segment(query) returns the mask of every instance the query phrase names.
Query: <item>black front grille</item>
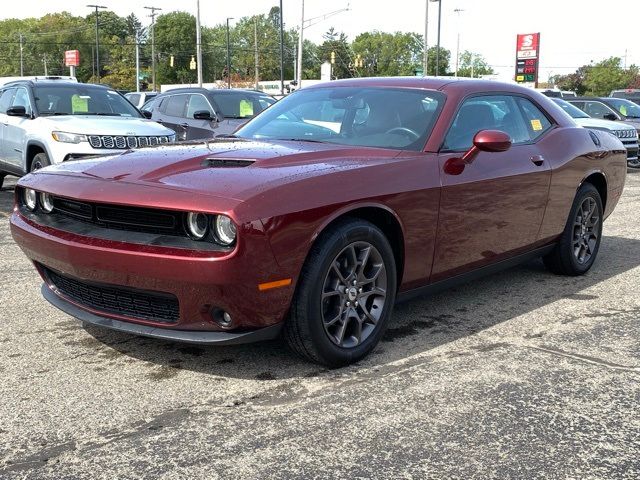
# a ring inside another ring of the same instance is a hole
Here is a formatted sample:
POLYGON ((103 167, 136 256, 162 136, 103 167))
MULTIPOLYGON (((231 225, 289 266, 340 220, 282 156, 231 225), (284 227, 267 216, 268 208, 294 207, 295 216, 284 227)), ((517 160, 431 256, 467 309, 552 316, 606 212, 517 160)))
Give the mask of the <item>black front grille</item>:
POLYGON ((64 295, 79 304, 100 312, 120 315, 130 318, 165 323, 176 323, 179 318, 179 304, 177 298, 170 294, 137 290, 110 285, 86 282, 66 276, 42 266, 45 275, 50 283, 64 295))
POLYGON ((164 210, 103 204, 94 204, 55 196, 53 200, 55 212, 62 215, 103 227, 132 231, 170 235, 186 236, 183 226, 183 213, 164 210))

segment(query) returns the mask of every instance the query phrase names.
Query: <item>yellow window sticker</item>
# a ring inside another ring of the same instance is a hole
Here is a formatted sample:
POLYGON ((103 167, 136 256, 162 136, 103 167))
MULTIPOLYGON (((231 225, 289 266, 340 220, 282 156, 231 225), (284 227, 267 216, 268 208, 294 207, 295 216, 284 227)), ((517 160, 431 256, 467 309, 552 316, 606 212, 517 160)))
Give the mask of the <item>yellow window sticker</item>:
POLYGON ((541 121, 538 119, 532 119, 531 122, 531 126, 534 131, 539 131, 543 129, 543 127, 541 121))
POLYGON ((239 116, 242 117, 254 116, 253 109, 253 105, 251 101, 244 99, 243 98, 240 102, 239 107, 240 113, 239 111, 239 116))
POLYGON ((88 113, 88 97, 74 94, 71 99, 72 113, 76 114, 79 113, 88 113))

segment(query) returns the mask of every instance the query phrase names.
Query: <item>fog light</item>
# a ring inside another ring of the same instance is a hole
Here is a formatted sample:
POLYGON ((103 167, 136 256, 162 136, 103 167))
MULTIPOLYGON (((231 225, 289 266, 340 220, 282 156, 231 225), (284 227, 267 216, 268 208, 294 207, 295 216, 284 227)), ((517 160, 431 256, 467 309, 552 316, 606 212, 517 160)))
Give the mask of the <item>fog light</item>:
POLYGON ((232 324, 232 319, 231 315, 227 312, 219 308, 215 308, 212 312, 212 317, 215 322, 219 325, 224 328, 229 328, 232 324))
POLYGON ((30 211, 34 211, 36 209, 37 205, 37 193, 35 190, 28 188, 27 187, 24 191, 24 201, 26 206, 30 211))
POLYGON ((47 193, 41 193, 40 196, 40 203, 42 208, 45 213, 50 213, 52 212, 54 207, 51 195, 47 193))

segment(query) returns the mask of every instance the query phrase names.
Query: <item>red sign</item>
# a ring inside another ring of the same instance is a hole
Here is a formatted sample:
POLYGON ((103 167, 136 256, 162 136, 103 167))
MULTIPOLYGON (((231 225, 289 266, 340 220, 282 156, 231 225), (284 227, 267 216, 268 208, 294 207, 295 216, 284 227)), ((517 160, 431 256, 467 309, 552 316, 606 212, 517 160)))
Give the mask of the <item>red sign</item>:
POLYGON ((540 45, 540 33, 532 34, 518 34, 516 48, 516 72, 515 79, 517 83, 534 83, 537 87, 538 79, 539 47, 540 45))
POLYGON ((65 66, 69 67, 72 66, 76 67, 80 66, 80 54, 79 50, 68 50, 70 51, 65 51, 65 66))

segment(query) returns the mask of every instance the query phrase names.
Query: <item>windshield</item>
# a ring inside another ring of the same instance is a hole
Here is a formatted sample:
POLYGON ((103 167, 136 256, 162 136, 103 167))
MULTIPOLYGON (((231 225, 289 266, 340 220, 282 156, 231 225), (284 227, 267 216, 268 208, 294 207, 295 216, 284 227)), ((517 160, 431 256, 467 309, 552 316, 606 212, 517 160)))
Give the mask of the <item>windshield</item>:
POLYGON ((310 141, 395 149, 422 150, 444 102, 444 95, 439 92, 415 89, 330 87, 299 90, 286 97, 236 132, 237 136, 245 138, 310 141))
POLYGON ((237 119, 246 118, 250 118, 256 115, 275 103, 275 99, 269 96, 247 91, 228 91, 226 92, 214 93, 214 99, 218 106, 223 117, 237 119))
POLYGON ((618 99, 610 98, 607 99, 609 104, 622 115, 629 118, 640 118, 640 106, 628 100, 624 99, 618 99))
POLYGON ((141 117, 140 113, 127 100, 114 90, 101 87, 79 84, 75 85, 44 85, 34 87, 34 95, 38 113, 43 116, 54 115, 99 115, 110 116, 141 117))
POLYGON ((554 98, 553 101, 559 105, 563 110, 573 118, 591 118, 587 114, 578 108, 566 101, 558 98, 554 98))

